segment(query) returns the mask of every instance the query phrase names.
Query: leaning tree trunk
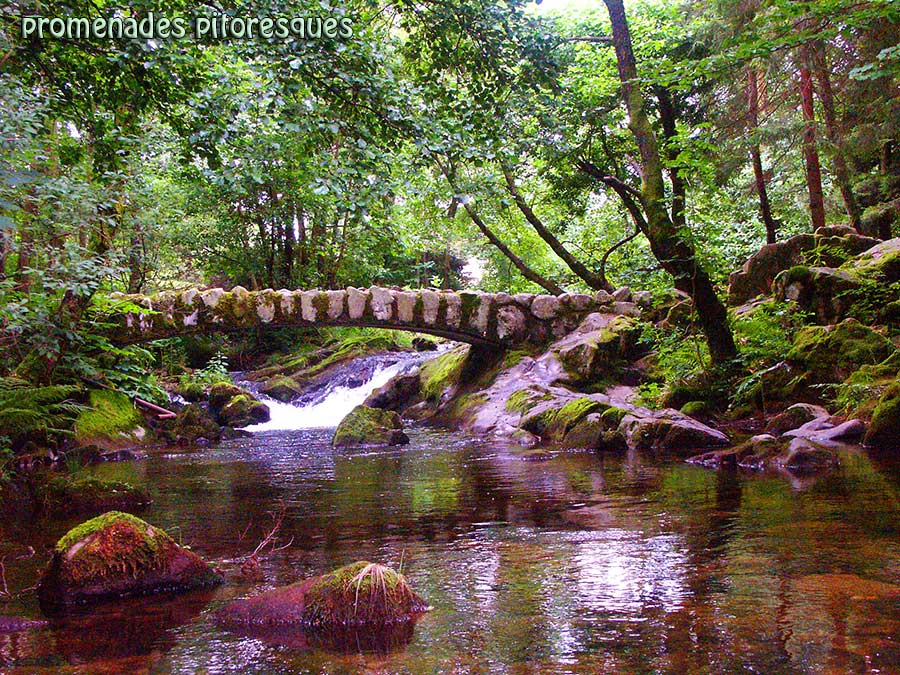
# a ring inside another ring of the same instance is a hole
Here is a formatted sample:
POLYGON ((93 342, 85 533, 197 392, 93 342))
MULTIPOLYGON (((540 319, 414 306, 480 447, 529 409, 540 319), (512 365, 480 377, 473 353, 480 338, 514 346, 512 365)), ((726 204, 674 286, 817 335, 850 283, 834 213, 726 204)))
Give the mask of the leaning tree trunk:
POLYGON ((572 254, 546 226, 529 205, 516 185, 514 176, 505 165, 502 169, 508 191, 517 207, 531 226, 556 255, 565 262, 568 267, 593 290, 602 290, 610 292, 614 290, 603 274, 599 274, 592 271, 572 254))
POLYGON ((690 295, 697 310, 701 327, 707 340, 711 357, 714 363, 725 363, 737 357, 737 351, 728 320, 726 309, 716 293, 711 279, 698 263, 694 247, 685 230, 674 225, 665 205, 665 190, 662 164, 656 138, 645 109, 645 99, 638 85, 636 64, 622 0, 604 0, 611 20, 613 39, 624 101, 629 115, 629 127, 640 151, 642 181, 640 193, 640 203, 646 217, 646 233, 653 253, 664 269, 674 277, 676 287, 690 295))
POLYGON ((747 68, 748 80, 748 105, 749 109, 748 120, 751 136, 750 151, 760 208, 760 214, 766 230, 767 244, 774 244, 777 239, 777 222, 772 215, 767 190, 766 179, 761 157, 761 149, 759 141, 756 137, 759 127, 759 97, 758 74, 753 68, 747 68))
POLYGON ((812 225, 814 230, 825 226, 824 200, 821 177, 821 172, 816 140, 816 129, 812 80, 808 47, 800 47, 798 68, 799 72, 799 88, 801 100, 801 106, 805 125, 803 137, 803 143, 812 225))

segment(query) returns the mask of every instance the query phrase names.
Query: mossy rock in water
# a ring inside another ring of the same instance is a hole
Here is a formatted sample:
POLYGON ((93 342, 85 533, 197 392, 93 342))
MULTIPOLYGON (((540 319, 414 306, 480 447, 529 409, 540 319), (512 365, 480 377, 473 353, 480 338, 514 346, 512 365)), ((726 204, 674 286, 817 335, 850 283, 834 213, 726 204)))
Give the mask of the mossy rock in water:
POLYGON ((137 441, 142 434, 141 425, 142 417, 135 409, 129 397, 122 393, 105 390, 92 390, 89 396, 90 408, 81 412, 75 422, 76 440, 81 444, 96 444, 104 447, 119 446, 137 441))
POLYGON ((53 557, 38 586, 38 596, 42 609, 49 613, 76 605, 96 602, 113 598, 157 593, 162 591, 179 592, 216 585, 222 582, 222 576, 195 554, 179 545, 163 531, 130 514, 111 511, 75 527, 60 539, 54 548, 53 557))
POLYGON ((167 421, 162 430, 163 435, 170 441, 192 444, 198 443, 203 441, 214 442, 218 441, 222 435, 222 430, 206 409, 198 404, 188 404, 181 409, 174 420, 167 421))
POLYGON ((76 478, 67 475, 51 477, 46 483, 38 485, 35 490, 36 497, 42 508, 49 513, 59 514, 99 513, 113 509, 132 511, 142 510, 152 503, 149 493, 145 490, 120 481, 105 480, 90 476, 76 478))
POLYGON ((900 449, 900 382, 888 388, 881 397, 873 413, 870 425, 865 439, 865 443, 881 450, 895 450, 900 449))
POLYGON ((364 405, 360 405, 353 409, 341 422, 337 428, 332 440, 332 446, 339 447, 384 446, 401 445, 409 442, 409 439, 403 431, 401 418, 395 411, 373 408, 364 405))
POLYGON ((264 423, 270 419, 270 410, 267 406, 248 394, 242 394, 232 398, 219 412, 217 421, 228 427, 238 428, 255 424, 264 423))
POLYGON ((293 626, 322 630, 332 630, 353 626, 377 628, 412 621, 428 609, 426 602, 411 589, 403 575, 387 567, 362 560, 340 568, 331 573, 283 587, 249 598, 235 601, 216 611, 216 622, 227 627, 272 628, 293 626))
POLYGON ((788 355, 788 360, 802 366, 809 372, 811 380, 816 383, 840 383, 862 366, 881 363, 897 351, 892 342, 879 333, 853 319, 847 319, 839 324, 832 326, 810 326, 802 329, 795 335, 793 346, 788 355))
POLYGON ((199 382, 193 381, 181 382, 175 389, 175 392, 189 402, 200 402, 206 400, 207 396, 207 393, 204 385, 199 382))
POLYGON ((282 402, 289 402, 297 398, 303 393, 303 389, 298 384, 295 380, 287 376, 276 376, 262 383, 260 387, 260 392, 267 396, 282 402))
POLYGON ((570 380, 578 384, 588 384, 609 378, 620 372, 630 360, 637 356, 635 348, 639 331, 634 320, 628 317, 602 314, 595 314, 589 316, 576 331, 558 342, 554 349, 570 380))
POLYGON ((236 385, 226 382, 222 382, 214 385, 210 388, 208 396, 209 398, 209 410, 214 417, 217 417, 219 412, 230 402, 232 398, 249 393, 236 385))

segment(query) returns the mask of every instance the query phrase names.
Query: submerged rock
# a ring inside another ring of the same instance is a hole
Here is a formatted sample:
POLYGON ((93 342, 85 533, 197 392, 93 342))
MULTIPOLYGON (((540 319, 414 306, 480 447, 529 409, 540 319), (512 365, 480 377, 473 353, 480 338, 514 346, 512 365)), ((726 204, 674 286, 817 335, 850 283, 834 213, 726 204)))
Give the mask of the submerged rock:
POLYGON ((410 441, 403 431, 400 416, 394 411, 372 408, 365 405, 360 405, 353 409, 341 422, 337 428, 332 440, 333 447, 382 446, 402 445, 410 441))
POLYGON ((382 565, 361 561, 340 568, 331 573, 272 590, 253 597, 232 602, 216 611, 216 622, 227 627, 275 628, 292 626, 328 630, 353 626, 377 628, 412 621, 428 609, 426 602, 410 588, 404 576, 382 565))
POLYGON ((54 477, 35 488, 36 496, 42 508, 48 512, 58 514, 99 513, 111 510, 137 511, 145 508, 152 503, 149 493, 145 490, 120 481, 105 480, 93 477, 75 478, 67 475, 54 477))
POLYGON ((47 626, 48 622, 44 620, 37 620, 13 616, 0 616, 0 634, 5 633, 19 632, 41 628, 47 626))
POLYGON ((222 582, 222 576, 194 553, 179 545, 163 531, 130 514, 112 511, 74 527, 58 541, 53 552, 53 557, 38 586, 38 597, 44 612, 58 611, 67 607, 119 597, 151 594, 163 591, 179 592, 216 585, 222 582))
POLYGON ((710 452, 689 458, 687 462, 713 468, 739 468, 756 471, 771 470, 786 471, 792 475, 803 476, 820 473, 837 465, 839 461, 833 446, 822 445, 805 438, 777 439, 769 434, 761 434, 735 447, 710 452))

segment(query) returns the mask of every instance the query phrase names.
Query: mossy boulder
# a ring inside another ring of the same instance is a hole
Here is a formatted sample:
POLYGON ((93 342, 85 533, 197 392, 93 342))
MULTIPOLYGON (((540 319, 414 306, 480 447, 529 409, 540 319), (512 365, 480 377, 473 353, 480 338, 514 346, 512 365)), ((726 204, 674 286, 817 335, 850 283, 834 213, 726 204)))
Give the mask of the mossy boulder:
POLYGON ((246 390, 230 383, 219 383, 210 388, 209 395, 209 409, 216 422, 222 425, 235 428, 266 422, 270 419, 269 407, 262 403, 246 390))
POLYGON ((189 444, 199 444, 205 442, 216 442, 221 439, 222 431, 220 427, 205 408, 198 404, 188 404, 179 411, 175 419, 167 423, 163 428, 162 433, 170 441, 189 444))
POLYGON ((260 392, 266 396, 282 402, 290 402, 302 395, 303 391, 302 387, 292 378, 288 376, 277 376, 263 382, 260 386, 260 392))
POLYGON ((35 492, 38 502, 45 511, 54 514, 100 513, 112 510, 140 511, 153 502, 147 491, 125 482, 100 479, 92 476, 76 477, 64 475, 49 478, 47 482, 36 485, 35 492))
POLYGON ((207 397, 206 387, 198 381, 187 380, 178 384, 175 389, 175 393, 179 395, 189 402, 198 402, 205 401, 207 397))
POLYGON ((89 394, 90 407, 79 414, 75 423, 75 436, 78 443, 83 445, 94 444, 106 449, 132 444, 143 438, 144 431, 141 425, 143 420, 128 396, 118 392, 106 390, 92 390, 89 394))
POLYGON ((270 409, 250 394, 242 394, 232 398, 219 412, 218 421, 225 426, 235 428, 264 423, 270 419, 270 409))
POLYGON ((214 586, 222 582, 222 576, 194 553, 178 544, 163 531, 130 514, 112 511, 74 527, 56 543, 51 561, 38 586, 38 598, 44 612, 55 612, 75 605, 92 603, 119 597, 151 594, 161 592, 182 592, 194 589, 214 586))
POLYGON ((761 294, 768 294, 772 289, 773 283, 779 274, 796 266, 837 266, 877 244, 879 240, 860 235, 851 228, 844 226, 818 228, 814 234, 804 233, 763 247, 746 261, 741 270, 733 273, 730 277, 728 301, 731 306, 738 306, 761 294))
POLYGON ((614 408, 610 408, 602 413, 596 412, 589 413, 567 431, 561 441, 561 446, 565 448, 588 449, 619 452, 627 450, 627 446, 624 435, 618 431, 619 420, 608 412, 618 410, 614 408))
POLYGON ((583 418, 592 413, 602 413, 610 406, 606 404, 584 396, 567 402, 560 407, 547 408, 530 415, 523 416, 520 427, 539 436, 546 441, 561 441, 583 418))
POLYGON ((869 428, 865 438, 865 443, 881 450, 900 450, 900 381, 887 389, 881 397, 873 413, 869 428))
POLYGON ((814 267, 796 266, 779 274, 773 285, 773 295, 780 300, 795 302, 800 307, 813 314, 817 322, 824 324, 835 323, 847 316, 853 306, 855 297, 862 285, 861 280, 847 270, 824 267, 814 267))
POLYGON ((895 238, 877 244, 855 258, 846 262, 841 268, 859 277, 873 280, 888 284, 900 281, 900 238, 895 238))
POLYGON ((792 348, 788 355, 788 360, 805 369, 809 375, 809 383, 821 384, 842 382, 852 373, 862 366, 881 363, 897 351, 892 342, 876 331, 853 319, 847 319, 839 324, 831 326, 809 326, 800 330, 795 336, 792 348))
POLYGON ((411 589, 403 575, 387 567, 365 561, 360 561, 340 568, 328 574, 269 591, 253 597, 234 601, 216 611, 216 622, 227 627, 261 628, 298 627, 316 630, 333 630, 352 626, 376 629, 413 621, 428 608, 424 600, 411 589))
POLYGON ((360 405, 353 409, 341 422, 337 428, 332 440, 333 447, 386 446, 401 445, 409 442, 409 439, 403 431, 401 417, 394 411, 386 410, 360 405))
POLYGON ((624 415, 618 429, 624 436, 629 447, 638 450, 689 452, 705 448, 727 446, 730 439, 723 433, 691 418, 672 411, 664 411, 650 415, 640 415, 635 412, 624 415))
POLYGON ((637 356, 635 349, 639 330, 634 319, 624 316, 597 313, 587 316, 577 330, 555 344, 553 349, 563 366, 570 381, 577 384, 590 383, 609 378, 619 373, 628 362, 637 356))

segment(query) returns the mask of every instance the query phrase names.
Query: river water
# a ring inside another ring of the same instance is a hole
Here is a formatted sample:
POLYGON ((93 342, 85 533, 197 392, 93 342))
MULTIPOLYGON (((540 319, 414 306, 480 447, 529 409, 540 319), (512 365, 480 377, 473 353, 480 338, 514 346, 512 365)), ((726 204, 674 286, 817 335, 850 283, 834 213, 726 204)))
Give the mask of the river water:
MULTIPOLYGON (((214 591, 113 603, 56 620, 46 629, 0 636, 0 674, 78 673, 83 674, 370 674, 730 673, 900 673, 900 468, 857 451, 845 452, 840 468, 817 481, 793 485, 783 477, 724 474, 647 456, 560 452, 538 456, 455 432, 413 427, 408 447, 371 450, 331 450, 331 428, 270 429, 199 450, 162 449, 143 461, 101 465, 91 472, 148 486, 155 503, 141 515, 210 560, 232 570, 269 529, 271 512, 284 508, 282 542, 291 545, 262 559, 262 582, 234 581, 214 591), (301 634, 276 638, 236 635, 215 627, 210 612, 226 601, 312 576, 360 558, 401 566, 413 587, 434 607, 418 623, 409 641, 391 650, 310 645, 301 634)), ((46 560, 45 549, 78 520, 55 522, 22 518, 0 523, 0 552, 5 552, 10 591, 33 584, 46 560), (14 559, 29 544, 39 552, 32 559, 14 559)), ((40 616, 34 600, 0 606, 1 612, 40 616)))

